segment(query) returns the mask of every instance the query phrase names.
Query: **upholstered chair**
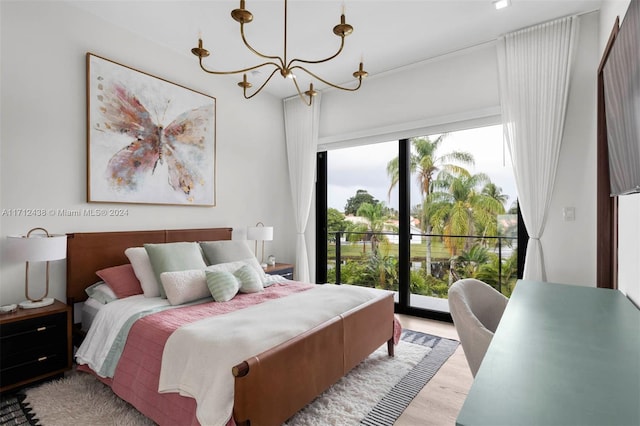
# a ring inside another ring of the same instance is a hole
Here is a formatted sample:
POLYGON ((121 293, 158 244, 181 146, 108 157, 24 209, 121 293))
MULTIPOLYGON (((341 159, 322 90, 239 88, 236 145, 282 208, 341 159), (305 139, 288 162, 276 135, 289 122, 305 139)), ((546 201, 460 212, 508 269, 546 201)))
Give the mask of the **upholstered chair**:
POLYGON ((508 302, 507 298, 489 285, 479 280, 469 278, 457 281, 451 286, 448 292, 448 300, 450 311, 472 374, 475 377, 508 302))

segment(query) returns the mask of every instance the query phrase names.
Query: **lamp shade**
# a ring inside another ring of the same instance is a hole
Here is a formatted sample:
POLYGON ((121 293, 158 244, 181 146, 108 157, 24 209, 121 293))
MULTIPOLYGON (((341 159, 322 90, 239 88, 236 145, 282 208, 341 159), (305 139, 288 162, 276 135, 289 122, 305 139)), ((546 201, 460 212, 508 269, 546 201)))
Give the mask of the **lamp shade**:
POLYGON ((269 241, 273 240, 273 227, 263 226, 255 226, 247 228, 247 240, 265 241, 269 241))
POLYGON ((8 236, 8 249, 10 258, 16 261, 49 261, 63 259, 66 257, 66 235, 49 235, 40 234, 28 236, 8 236))

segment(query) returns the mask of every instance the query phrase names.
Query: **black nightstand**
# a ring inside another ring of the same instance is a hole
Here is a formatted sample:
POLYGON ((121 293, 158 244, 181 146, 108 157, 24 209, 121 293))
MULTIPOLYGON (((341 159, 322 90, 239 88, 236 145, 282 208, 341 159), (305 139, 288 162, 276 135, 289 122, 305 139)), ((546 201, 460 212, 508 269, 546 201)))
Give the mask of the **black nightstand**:
POLYGON ((65 304, 56 300, 53 304, 42 308, 26 309, 20 309, 13 313, 0 315, 0 393, 44 379, 60 375, 71 368, 72 364, 71 341, 71 308, 65 304))
POLYGON ((265 273, 272 275, 279 275, 290 280, 294 279, 293 278, 294 268, 294 264, 281 263, 277 263, 273 266, 269 266, 265 269, 265 273))

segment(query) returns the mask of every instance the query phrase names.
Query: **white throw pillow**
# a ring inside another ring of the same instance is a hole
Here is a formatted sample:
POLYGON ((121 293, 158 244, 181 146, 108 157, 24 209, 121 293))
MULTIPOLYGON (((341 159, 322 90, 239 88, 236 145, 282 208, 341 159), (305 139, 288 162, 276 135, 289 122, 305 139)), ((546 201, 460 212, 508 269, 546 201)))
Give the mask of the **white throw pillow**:
POLYGON ((159 285, 152 267, 148 254, 144 247, 132 247, 125 250, 125 254, 129 260, 133 268, 134 272, 140 283, 145 297, 159 297, 160 295, 159 285))
POLYGON ((211 297, 211 294, 207 286, 205 274, 205 270, 184 270, 186 271, 163 272, 160 276, 164 290, 166 294, 167 298, 171 305, 177 305, 186 303, 207 297, 211 297))

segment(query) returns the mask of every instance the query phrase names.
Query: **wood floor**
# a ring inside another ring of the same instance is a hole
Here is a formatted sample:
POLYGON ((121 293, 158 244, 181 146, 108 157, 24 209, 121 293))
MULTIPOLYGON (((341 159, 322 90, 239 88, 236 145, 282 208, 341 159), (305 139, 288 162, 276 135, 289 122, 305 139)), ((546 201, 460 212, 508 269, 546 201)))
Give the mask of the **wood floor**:
MULTIPOLYGON (((454 354, 450 357, 407 408, 400 418, 395 422, 395 426, 407 426, 422 425, 445 426, 455 425, 455 420, 469 390, 473 379, 461 346, 458 346, 454 354)), ((454 324, 402 315, 398 315, 403 328, 414 330, 453 339, 459 340, 454 324)))

